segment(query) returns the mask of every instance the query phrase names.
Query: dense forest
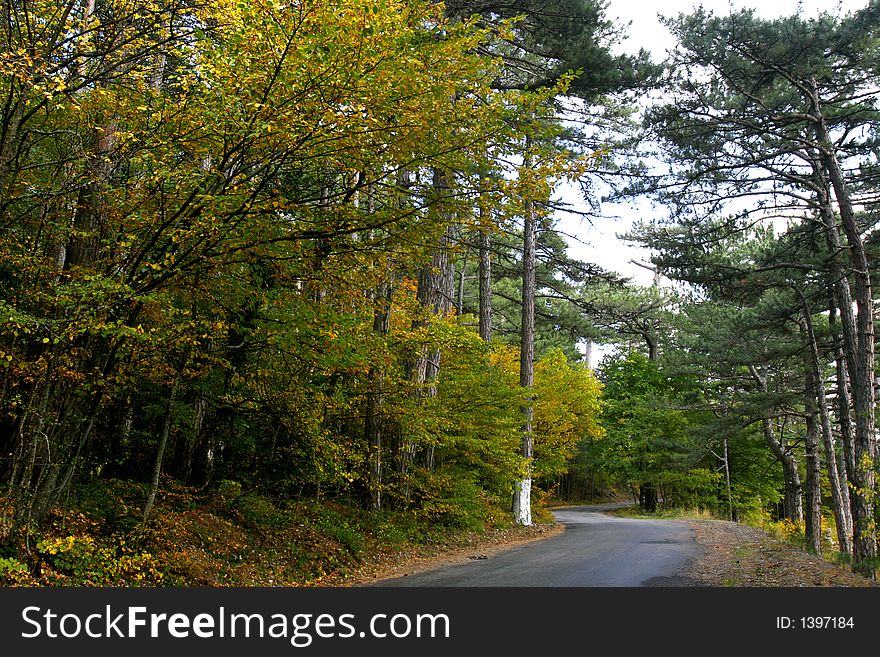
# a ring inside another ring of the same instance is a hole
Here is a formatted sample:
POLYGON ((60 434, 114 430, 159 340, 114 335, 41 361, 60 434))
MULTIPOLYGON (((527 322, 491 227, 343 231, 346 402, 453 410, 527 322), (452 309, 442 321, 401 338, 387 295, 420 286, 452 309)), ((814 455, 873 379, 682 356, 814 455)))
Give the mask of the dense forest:
POLYGON ((188 584, 206 581, 178 569, 200 507, 217 514, 202 529, 230 520, 254 529, 250 540, 287 536, 278 553, 301 569, 278 581, 316 581, 335 564, 303 565, 306 544, 362 553, 366 541, 433 540, 433 532, 534 524, 553 502, 628 496, 650 513, 666 508, 697 509, 723 519, 784 525, 808 550, 842 559, 869 576, 877 566, 877 466, 874 280, 878 253, 880 2, 870 0, 858 13, 764 19, 747 10, 720 16, 700 9, 667 21, 679 44, 665 62, 614 53, 626 27, 609 21, 603 0, 292 0, 66 0, 62 2, 3 0, 0 71, 0 579, 6 583, 188 584), (624 237, 651 250, 655 284, 649 287, 571 256, 559 217, 602 222, 602 202, 650 198, 656 210, 624 237), (579 190, 580 203, 563 202, 562 187, 579 190), (591 369, 589 354, 599 344, 606 355, 591 369))

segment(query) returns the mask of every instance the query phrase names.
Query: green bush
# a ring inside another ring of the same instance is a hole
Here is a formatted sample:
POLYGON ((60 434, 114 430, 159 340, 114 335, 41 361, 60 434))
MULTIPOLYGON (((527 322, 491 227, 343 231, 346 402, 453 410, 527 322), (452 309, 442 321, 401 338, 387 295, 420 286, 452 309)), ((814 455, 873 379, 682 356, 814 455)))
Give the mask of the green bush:
POLYGON ((494 518, 497 505, 487 492, 465 472, 444 472, 435 474, 431 478, 431 485, 422 501, 418 516, 432 523, 452 528, 473 531, 481 531, 485 529, 488 520, 494 518))
POLYGON ((685 472, 667 471, 662 472, 658 475, 657 479, 663 498, 664 507, 703 509, 715 510, 719 507, 718 491, 723 479, 721 473, 713 472, 703 468, 694 468, 685 472))
POLYGON ((365 537, 361 529, 356 526, 348 517, 329 507, 317 507, 319 514, 314 522, 315 528, 342 545, 355 557, 360 557, 366 545, 365 537))
POLYGON ((49 566, 66 578, 68 584, 80 586, 103 586, 114 585, 137 586, 151 586, 160 585, 164 577, 159 562, 152 554, 139 551, 128 545, 123 537, 117 536, 114 544, 106 545, 99 543, 95 538, 85 535, 70 535, 61 538, 45 539, 38 542, 37 548, 41 556, 49 566))
POLYGON ((26 566, 17 560, 18 559, 0 557, 0 573, 8 572, 23 572, 27 570, 26 566))

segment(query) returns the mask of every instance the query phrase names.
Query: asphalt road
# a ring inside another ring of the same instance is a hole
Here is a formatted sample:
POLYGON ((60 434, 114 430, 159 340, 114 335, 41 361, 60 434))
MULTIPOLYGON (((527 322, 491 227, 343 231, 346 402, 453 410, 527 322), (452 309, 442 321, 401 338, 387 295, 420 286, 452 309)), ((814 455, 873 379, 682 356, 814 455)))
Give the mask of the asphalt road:
POLYGON ((616 505, 599 505, 570 508, 554 511, 557 520, 565 525, 565 531, 553 537, 512 548, 483 559, 379 582, 372 586, 393 587, 486 587, 495 586, 544 587, 604 587, 691 586, 695 584, 678 574, 682 567, 702 554, 702 549, 696 541, 693 530, 684 522, 619 518, 601 513, 616 505))

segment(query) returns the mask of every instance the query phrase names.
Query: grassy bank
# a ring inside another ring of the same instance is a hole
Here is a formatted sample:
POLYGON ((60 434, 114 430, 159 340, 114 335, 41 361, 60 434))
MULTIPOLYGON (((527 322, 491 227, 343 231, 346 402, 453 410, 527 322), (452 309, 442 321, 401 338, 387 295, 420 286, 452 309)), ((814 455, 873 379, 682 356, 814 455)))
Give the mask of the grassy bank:
POLYGON ((372 513, 342 500, 275 500, 241 490, 235 482, 225 482, 208 493, 166 482, 147 523, 141 517, 145 486, 115 479, 77 487, 63 509, 56 509, 46 527, 41 532, 11 531, 9 502, 4 505, 0 533, 0 586, 311 586, 346 585, 387 564, 436 555, 484 542, 525 540, 537 530, 515 526, 503 512, 476 523, 472 517, 467 523, 408 512, 372 513))

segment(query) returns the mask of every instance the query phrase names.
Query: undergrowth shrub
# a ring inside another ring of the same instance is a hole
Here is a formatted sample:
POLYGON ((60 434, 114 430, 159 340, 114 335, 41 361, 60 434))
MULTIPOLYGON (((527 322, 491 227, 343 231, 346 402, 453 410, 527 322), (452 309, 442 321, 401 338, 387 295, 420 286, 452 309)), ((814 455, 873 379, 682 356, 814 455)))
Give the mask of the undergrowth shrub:
POLYGON ((38 552, 43 561, 63 577, 65 584, 76 586, 157 586, 162 584, 164 574, 158 559, 148 552, 143 552, 126 542, 125 537, 116 537, 114 544, 105 544, 88 535, 70 535, 63 537, 40 540, 37 544, 38 552))
POLYGON ((474 531, 484 531, 487 525, 487 520, 495 516, 496 501, 474 480, 461 474, 437 472, 432 475, 430 485, 425 487, 418 514, 422 520, 452 528, 474 531))

